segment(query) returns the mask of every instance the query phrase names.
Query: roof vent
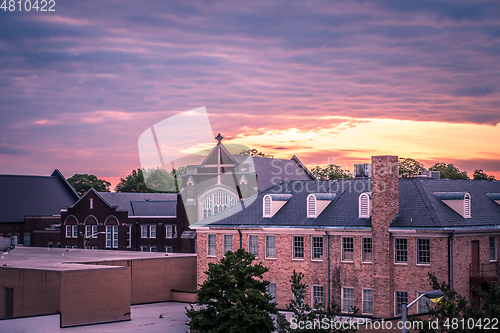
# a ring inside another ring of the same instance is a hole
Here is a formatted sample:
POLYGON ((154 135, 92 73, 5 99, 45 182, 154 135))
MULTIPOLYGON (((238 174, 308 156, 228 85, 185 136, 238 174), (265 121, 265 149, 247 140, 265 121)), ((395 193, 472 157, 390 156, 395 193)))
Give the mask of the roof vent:
POLYGON ((371 178, 371 164, 354 164, 354 170, 356 179, 357 178, 371 178))
POLYGON ((440 171, 420 171, 420 174, 413 177, 424 178, 429 178, 436 179, 440 179, 440 171))

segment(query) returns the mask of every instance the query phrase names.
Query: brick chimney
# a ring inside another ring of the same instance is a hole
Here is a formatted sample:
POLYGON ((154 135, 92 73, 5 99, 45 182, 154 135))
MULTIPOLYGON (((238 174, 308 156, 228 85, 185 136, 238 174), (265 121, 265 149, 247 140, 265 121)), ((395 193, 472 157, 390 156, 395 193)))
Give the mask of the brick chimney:
POLYGON ((372 175, 371 184, 372 198, 371 202, 372 208, 372 215, 371 219, 372 229, 373 253, 373 271, 374 285, 378 287, 374 291, 374 317, 385 317, 389 313, 393 313, 394 303, 394 293, 392 281, 393 271, 392 267, 393 259, 391 248, 392 246, 388 229, 392 221, 396 216, 399 210, 399 189, 398 156, 372 156, 372 175))

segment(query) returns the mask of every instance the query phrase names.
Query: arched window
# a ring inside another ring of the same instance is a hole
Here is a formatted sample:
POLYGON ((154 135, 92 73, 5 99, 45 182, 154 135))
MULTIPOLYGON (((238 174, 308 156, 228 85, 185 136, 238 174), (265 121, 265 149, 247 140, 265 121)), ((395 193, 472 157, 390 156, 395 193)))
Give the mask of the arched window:
POLYGON ((371 208, 370 197, 368 193, 361 193, 359 197, 359 218, 369 218, 371 215, 371 208))
POLYGON ((466 193, 464 199, 464 217, 467 218, 471 218, 471 197, 469 193, 466 193))
POLYGON ((237 203, 236 197, 230 193, 226 191, 217 191, 210 194, 203 199, 202 204, 202 211, 203 219, 211 216, 212 215, 222 211, 237 203))
POLYGON ((316 218, 317 216, 316 207, 317 209, 316 200, 316 196, 313 194, 309 194, 307 198, 307 217, 310 218, 316 218))
POLYGON ((272 217, 272 199, 270 195, 265 195, 263 199, 263 217, 272 217))
POLYGON ((203 217, 204 219, 212 215, 212 201, 211 196, 208 196, 203 202, 203 217))

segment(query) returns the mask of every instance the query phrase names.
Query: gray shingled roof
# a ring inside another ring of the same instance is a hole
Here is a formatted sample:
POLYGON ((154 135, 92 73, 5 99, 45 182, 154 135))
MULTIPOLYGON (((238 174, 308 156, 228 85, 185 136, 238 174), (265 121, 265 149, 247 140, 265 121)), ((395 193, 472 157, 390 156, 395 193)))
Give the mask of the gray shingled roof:
MULTIPOLYGON (((279 182, 283 181, 300 180, 310 180, 312 179, 296 162, 292 160, 268 158, 256 157, 252 157, 255 169, 257 175, 258 191, 261 192, 277 184, 277 178, 279 182)), ((239 163, 243 163, 249 156, 232 155, 235 160, 239 163)))
MULTIPOLYGON (((353 180, 317 181, 296 181, 282 183, 244 201, 245 209, 239 204, 199 222, 193 226, 250 227, 294 227, 317 228, 371 228, 371 218, 359 218, 358 205, 359 194, 370 191, 370 179, 355 179, 353 180), (336 193, 335 198, 323 211, 317 218, 307 218, 306 198, 309 193, 336 193), (284 206, 271 218, 262 218, 262 197, 267 194, 291 194, 292 196, 284 206)), ((392 228, 447 228, 470 227, 488 227, 500 225, 500 206, 488 197, 486 193, 500 193, 500 181, 459 180, 416 178, 404 178, 399 181, 400 194, 399 199, 400 211, 391 225, 392 228), (464 218, 436 197, 434 192, 467 192, 471 194, 471 202, 472 218, 464 218)))
POLYGON ((177 194, 167 193, 124 193, 102 192, 97 193, 112 206, 117 206, 117 210, 128 211, 129 216, 177 216, 177 194))
POLYGON ((78 197, 57 169, 51 176, 4 175, 0 175, 0 223, 19 222, 23 222, 25 216, 46 216, 59 215, 61 210, 73 205, 77 201, 78 197))

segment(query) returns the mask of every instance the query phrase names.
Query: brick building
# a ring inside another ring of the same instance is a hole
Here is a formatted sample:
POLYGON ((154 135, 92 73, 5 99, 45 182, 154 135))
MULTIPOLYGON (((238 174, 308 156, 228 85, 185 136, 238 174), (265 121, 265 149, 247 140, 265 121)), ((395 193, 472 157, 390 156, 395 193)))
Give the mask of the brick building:
POLYGON ((195 232, 190 229, 183 205, 178 194, 166 193, 122 193, 100 192, 91 189, 85 194, 73 205, 61 211, 60 228, 56 231, 59 235, 62 247, 71 248, 104 249, 133 250, 137 251, 156 252, 195 253, 195 232))
POLYGON ((50 176, 16 175, 0 175, 0 237, 7 237, 16 236, 18 243, 28 246, 40 246, 36 244, 52 244, 56 248, 59 237, 54 238, 50 231, 55 229, 55 225, 60 224, 60 210, 72 205, 79 199, 78 195, 57 168, 50 176))
MULTIPOLYGON (((422 292, 430 291, 428 272, 434 272, 440 281, 448 281, 462 295, 469 296, 478 304, 477 291, 486 287, 487 280, 500 279, 498 240, 500 233, 500 181, 455 180, 441 179, 433 173, 425 173, 419 177, 403 179, 398 178, 398 158, 394 156, 374 156, 371 167, 359 168, 370 171, 354 179, 323 181, 287 181, 260 192, 255 200, 244 208, 235 206, 191 225, 197 230, 198 284, 204 281, 208 263, 218 261, 226 251, 242 247, 256 255, 257 261, 270 268, 265 278, 270 281, 269 292, 275 295, 279 308, 284 308, 291 298, 290 279, 294 270, 305 274, 305 282, 308 286, 306 298, 311 304, 335 301, 346 312, 353 306, 359 307, 362 315, 374 318, 388 318, 400 315, 402 301, 412 301, 422 292)), ((426 312, 428 300, 423 297, 418 305, 411 309, 410 314, 426 312)))

